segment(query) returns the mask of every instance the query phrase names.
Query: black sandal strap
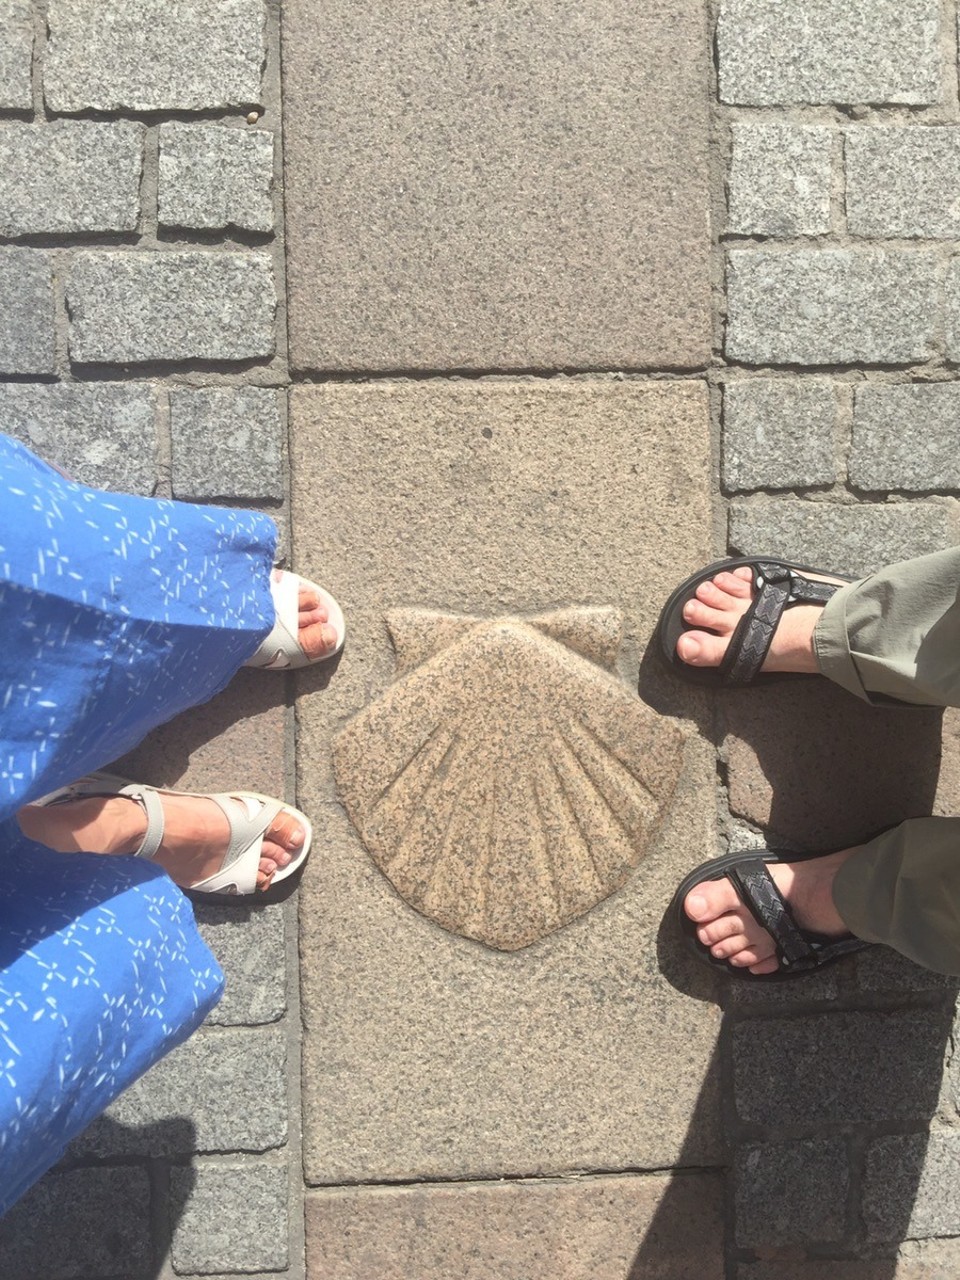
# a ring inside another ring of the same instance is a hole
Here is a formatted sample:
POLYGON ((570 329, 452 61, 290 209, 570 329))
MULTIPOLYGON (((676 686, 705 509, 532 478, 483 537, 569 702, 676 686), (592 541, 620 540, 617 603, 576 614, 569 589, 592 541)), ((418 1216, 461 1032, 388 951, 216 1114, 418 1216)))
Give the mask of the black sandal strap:
POLYGON ((763 859, 758 857, 745 859, 726 869, 726 874, 733 883, 746 907, 751 911, 757 921, 772 937, 776 945, 779 963, 783 968, 799 969, 816 967, 819 963, 816 950, 809 944, 795 922, 788 906, 772 878, 763 859))
POLYGON ((719 670, 720 678, 724 684, 738 686, 752 683, 759 673, 770 647, 784 610, 793 605, 803 603, 825 604, 839 588, 839 584, 820 582, 804 577, 785 565, 774 562, 758 562, 753 566, 755 593, 754 599, 733 633, 719 670))

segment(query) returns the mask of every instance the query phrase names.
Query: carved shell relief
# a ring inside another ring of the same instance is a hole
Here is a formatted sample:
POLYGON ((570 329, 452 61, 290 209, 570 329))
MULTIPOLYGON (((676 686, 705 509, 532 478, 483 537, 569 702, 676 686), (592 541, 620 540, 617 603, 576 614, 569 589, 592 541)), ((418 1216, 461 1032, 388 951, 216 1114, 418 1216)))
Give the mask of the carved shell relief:
POLYGON ((675 723, 652 712, 610 672, 620 644, 622 621, 617 610, 580 608, 529 618, 476 619, 415 610, 395 610, 387 619, 397 650, 398 681, 347 725, 335 741, 334 756, 338 790, 352 820, 377 865, 409 904, 448 930, 508 951, 527 946, 585 913, 621 886, 646 853, 679 777, 684 733, 675 723))

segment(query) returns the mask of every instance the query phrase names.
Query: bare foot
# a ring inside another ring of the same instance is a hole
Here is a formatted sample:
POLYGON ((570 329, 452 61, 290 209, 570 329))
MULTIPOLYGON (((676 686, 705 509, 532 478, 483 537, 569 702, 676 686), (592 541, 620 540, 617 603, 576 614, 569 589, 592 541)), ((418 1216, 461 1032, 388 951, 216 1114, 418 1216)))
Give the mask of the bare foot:
MULTIPOLYGON (((147 823, 143 805, 128 796, 106 797, 93 796, 49 806, 29 805, 20 810, 17 817, 25 836, 59 852, 86 852, 111 855, 136 852, 145 835, 147 823)), ((219 870, 229 843, 229 825, 225 814, 213 800, 160 792, 164 813, 164 838, 154 860, 182 887, 190 887, 219 870)), ((265 835, 256 883, 259 890, 267 889, 276 871, 289 864, 303 846, 304 832, 292 815, 279 813, 265 835)))
MULTIPOLYGON (((698 925, 697 936, 702 945, 709 948, 713 956, 755 974, 773 973, 779 968, 774 941, 743 903, 732 882, 724 877, 699 883, 684 899, 684 911, 698 925)), ((850 932, 834 906, 832 892, 833 882, 839 868, 859 847, 855 847, 821 857, 794 863, 768 863, 767 868, 801 928, 833 937, 838 937, 850 932)))
MULTIPOLYGON (((311 661, 319 660, 336 648, 337 634, 335 628, 328 624, 328 613, 319 596, 308 584, 301 583, 298 599, 299 610, 298 617, 298 643, 311 661)), ((275 570, 275 577, 280 572, 275 570)))
MULTIPOLYGON (((752 569, 742 566, 732 571, 725 571, 696 588, 696 598, 688 601, 683 608, 684 621, 695 630, 686 631, 677 641, 677 654, 682 661, 694 666, 715 667, 720 665, 732 634, 754 596, 752 569)), ((816 673, 819 669, 814 652, 812 635, 824 606, 818 604, 796 604, 784 610, 761 669, 765 672, 797 672, 816 673)), ((810 573, 802 575, 819 581, 842 582, 835 578, 810 573)))

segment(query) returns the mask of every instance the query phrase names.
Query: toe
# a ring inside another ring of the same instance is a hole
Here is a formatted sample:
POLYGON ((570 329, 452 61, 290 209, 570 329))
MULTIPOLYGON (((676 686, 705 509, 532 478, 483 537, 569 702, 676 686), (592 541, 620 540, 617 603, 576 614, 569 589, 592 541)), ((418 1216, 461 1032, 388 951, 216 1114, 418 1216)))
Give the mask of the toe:
POLYGON ((775 972, 780 967, 776 957, 774 956, 749 966, 749 972, 759 975, 775 972))
POLYGON ((695 594, 696 599, 709 606, 716 609, 728 609, 731 605, 731 593, 721 589, 715 581, 707 581, 698 585, 695 594))
POLYGON ((310 660, 315 660, 331 653, 335 649, 337 642, 337 634, 335 628, 326 622, 314 622, 300 628, 298 635, 298 642, 310 660))
POLYGON ((282 810, 272 822, 265 835, 265 848, 268 843, 289 854, 296 854, 302 847, 304 842, 305 834, 302 824, 292 813, 282 810))
POLYGON ((682 611, 685 622, 695 627, 708 629, 720 632, 729 632, 732 628, 733 623, 728 612, 716 609, 697 599, 692 599, 685 604, 682 611))
POLYGON ((679 658, 690 665, 708 667, 715 667, 719 666, 728 643, 728 639, 707 632, 694 630, 685 633, 678 638, 676 649, 679 658))
POLYGON ((706 924, 700 925, 696 931, 699 941, 706 946, 711 946, 734 936, 746 934, 752 922, 743 918, 737 911, 731 911, 706 924))
POLYGON ((749 599, 753 591, 753 572, 748 566, 742 566, 734 571, 727 571, 720 574, 714 579, 714 585, 724 592, 739 599, 749 599))
POLYGON ((684 910, 691 919, 700 924, 707 924, 730 912, 735 911, 741 903, 733 884, 724 877, 716 880, 705 880, 691 889, 684 899, 684 910))

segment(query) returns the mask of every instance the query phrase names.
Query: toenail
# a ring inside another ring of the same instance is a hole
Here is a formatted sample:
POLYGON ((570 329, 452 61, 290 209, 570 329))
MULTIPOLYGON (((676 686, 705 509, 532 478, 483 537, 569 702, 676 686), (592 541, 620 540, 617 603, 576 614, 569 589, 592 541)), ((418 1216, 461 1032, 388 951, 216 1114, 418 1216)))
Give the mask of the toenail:
POLYGON ((297 828, 291 833, 289 842, 295 845, 299 845, 303 843, 304 836, 301 829, 297 828))
POLYGON ((688 913, 692 915, 699 915, 705 911, 707 906, 706 899, 699 895, 694 895, 688 899, 687 903, 688 913))

